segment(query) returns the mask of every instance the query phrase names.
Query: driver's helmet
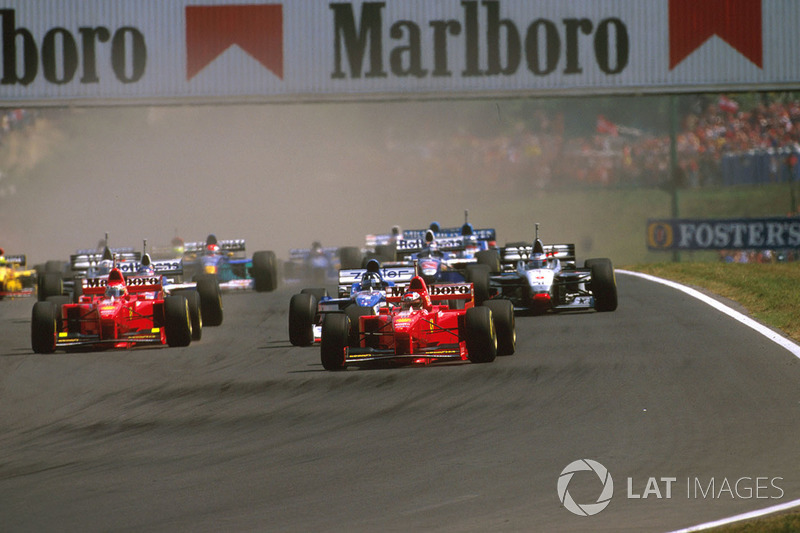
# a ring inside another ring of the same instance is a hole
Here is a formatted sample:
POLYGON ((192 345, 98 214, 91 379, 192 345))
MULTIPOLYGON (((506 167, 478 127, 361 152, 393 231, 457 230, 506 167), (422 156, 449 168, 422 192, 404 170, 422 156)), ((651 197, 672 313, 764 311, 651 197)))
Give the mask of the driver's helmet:
POLYGON ((206 254, 211 255, 213 255, 219 253, 220 248, 218 244, 216 243, 210 243, 206 245, 206 254))
POLYGON ((185 251, 185 244, 183 240, 179 237, 174 237, 171 242, 173 253, 177 256, 182 256, 185 251))
POLYGON ((422 304, 422 299, 420 294, 416 292, 409 292, 404 295, 402 299, 402 308, 407 310, 408 309, 417 309, 421 308, 422 304))
POLYGON ((8 264, 7 260, 4 255, 0 255, 0 267, 4 267, 8 264))
POLYGON ((153 275, 155 272, 150 256, 146 253, 142 258, 141 262, 137 270, 137 274, 146 275, 153 275))
POLYGON ((546 254, 542 253, 536 253, 531 256, 529 263, 530 268, 547 268, 547 258, 546 254))
POLYGON ((113 267, 113 260, 104 259, 99 261, 96 267, 97 275, 106 275, 110 272, 113 267))
POLYGON ((361 283, 361 290, 378 290, 382 288, 381 281, 379 277, 372 273, 365 273, 362 278, 361 283))
POLYGON ((121 284, 115 284, 111 285, 107 285, 105 292, 105 296, 108 298, 118 298, 124 296, 126 292, 125 286, 121 284))

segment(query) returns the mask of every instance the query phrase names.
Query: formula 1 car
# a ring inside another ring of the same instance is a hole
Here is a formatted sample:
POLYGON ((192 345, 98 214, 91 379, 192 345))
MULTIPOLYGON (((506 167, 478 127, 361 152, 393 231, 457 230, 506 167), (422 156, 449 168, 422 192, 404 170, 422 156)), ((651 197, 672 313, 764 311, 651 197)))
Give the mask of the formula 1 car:
POLYGON ((37 353, 51 353, 58 349, 95 348, 127 348, 144 345, 168 345, 172 347, 187 346, 192 342, 193 328, 187 299, 182 295, 164 295, 160 276, 126 276, 118 269, 114 267, 106 278, 82 279, 82 295, 77 303, 59 304, 53 301, 37 301, 33 307, 31 329, 32 349, 37 353))
POLYGON ((348 269, 339 271, 339 279, 338 294, 336 298, 329 296, 325 288, 304 289, 298 294, 293 295, 290 301, 289 316, 289 332, 290 342, 296 346, 307 346, 320 341, 321 337, 322 324, 326 316, 331 313, 346 313, 350 318, 352 323, 357 325, 358 316, 378 314, 380 308, 387 306, 386 291, 390 288, 407 285, 417 272, 413 266, 386 267, 381 268, 377 260, 373 259, 368 262, 366 269, 348 269))
POLYGON ((427 229, 423 239, 402 240, 397 242, 397 254, 405 260, 396 264, 416 264, 419 269, 420 275, 427 283, 449 283, 470 282, 474 285, 475 303, 479 305, 489 298, 490 274, 501 272, 498 250, 482 250, 468 257, 464 253, 464 237, 437 239, 433 230, 427 229))
POLYGON ((283 278, 288 283, 295 283, 308 282, 316 284, 320 284, 336 280, 337 272, 342 269, 357 269, 362 267, 362 251, 356 247, 324 247, 316 240, 309 249, 297 248, 290 249, 290 259, 283 264, 283 278))
POLYGON ((6 256, 4 250, 0 247, 0 300, 9 297, 27 297, 33 294, 33 289, 37 275, 35 270, 23 270, 22 268, 26 266, 26 255, 10 255, 6 256))
POLYGON ((133 248, 111 248, 106 245, 100 253, 94 250, 78 250, 75 254, 71 255, 67 277, 60 271, 44 272, 40 278, 38 296, 39 301, 52 300, 63 304, 65 295, 67 301, 78 302, 82 293, 83 279, 106 279, 112 268, 116 268, 125 275, 143 274, 161 277, 161 286, 166 294, 183 294, 188 300, 195 333, 194 340, 198 340, 202 324, 209 326, 219 326, 223 320, 223 307, 220 285, 215 274, 203 274, 196 276, 193 282, 185 282, 182 259, 152 260, 147 252, 146 240, 143 252, 134 251, 133 248))
POLYGON ((216 235, 210 234, 204 243, 198 242, 186 243, 184 249, 183 264, 185 273, 191 279, 203 274, 212 274, 216 276, 222 290, 247 290, 252 289, 258 292, 266 292, 276 290, 278 282, 277 260, 273 251, 256 251, 249 260, 245 254, 245 243, 244 239, 228 240, 217 240, 216 235))
POLYGON ((434 285, 429 288, 421 277, 415 276, 406 288, 391 291, 386 300, 394 306, 381 308, 377 316, 359 316, 357 339, 353 342, 351 320, 347 314, 331 314, 323 321, 320 348, 322 366, 328 370, 342 370, 349 364, 384 360, 398 363, 425 364, 443 361, 469 361, 477 363, 492 362, 497 355, 511 355, 515 350, 516 337, 512 304, 506 300, 496 300, 488 306, 475 307, 472 283, 434 285), (456 299, 465 300, 464 309, 453 309, 439 303, 456 299))
POLYGON ((513 302, 515 310, 542 313, 549 311, 592 309, 602 312, 615 311, 618 303, 615 275, 611 261, 606 258, 586 259, 583 269, 575 266, 575 244, 563 244, 544 246, 538 235, 538 224, 535 239, 531 247, 522 242, 506 246, 503 251, 503 262, 510 267, 507 271, 490 277, 490 292, 493 298, 507 298, 513 302))

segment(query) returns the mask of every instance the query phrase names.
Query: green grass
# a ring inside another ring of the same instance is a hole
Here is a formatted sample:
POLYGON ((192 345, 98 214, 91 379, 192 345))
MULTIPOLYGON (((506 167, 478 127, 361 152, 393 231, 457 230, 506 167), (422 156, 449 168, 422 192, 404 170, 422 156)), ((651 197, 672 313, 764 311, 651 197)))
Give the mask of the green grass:
POLYGON ((707 530, 712 533, 795 533, 800 531, 800 510, 788 513, 783 513, 751 520, 745 522, 727 525, 707 530))

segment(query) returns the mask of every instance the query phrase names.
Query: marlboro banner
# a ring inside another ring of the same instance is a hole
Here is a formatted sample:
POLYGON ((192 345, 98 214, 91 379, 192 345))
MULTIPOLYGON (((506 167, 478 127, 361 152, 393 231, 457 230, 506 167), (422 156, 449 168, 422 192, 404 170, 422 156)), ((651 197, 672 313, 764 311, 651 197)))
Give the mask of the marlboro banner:
POLYGON ((241 0, 0 0, 1 63, 0 100, 7 103, 80 104, 286 101, 508 95, 618 94, 739 90, 783 90, 800 87, 800 2, 773 0, 429 0, 331 2, 319 0, 256 1, 241 0))

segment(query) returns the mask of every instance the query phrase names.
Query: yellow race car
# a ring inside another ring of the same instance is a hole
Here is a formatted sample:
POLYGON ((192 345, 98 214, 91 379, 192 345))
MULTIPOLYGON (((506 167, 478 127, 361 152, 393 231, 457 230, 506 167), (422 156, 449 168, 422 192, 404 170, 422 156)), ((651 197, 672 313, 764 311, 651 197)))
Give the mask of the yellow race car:
POLYGON ((25 270, 26 262, 26 255, 5 255, 4 251, 0 248, 0 299, 7 297, 15 297, 32 296, 36 282, 36 270, 25 270))

